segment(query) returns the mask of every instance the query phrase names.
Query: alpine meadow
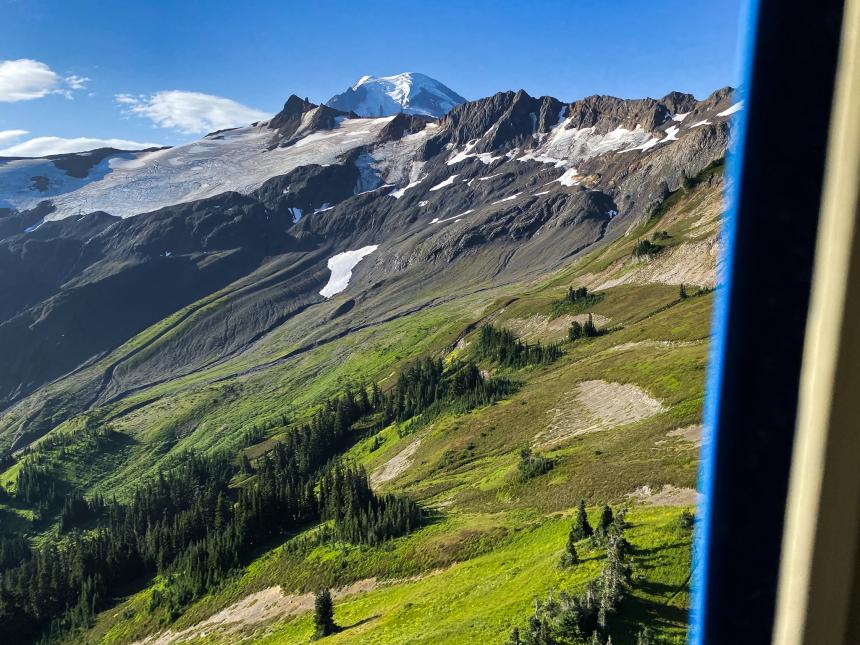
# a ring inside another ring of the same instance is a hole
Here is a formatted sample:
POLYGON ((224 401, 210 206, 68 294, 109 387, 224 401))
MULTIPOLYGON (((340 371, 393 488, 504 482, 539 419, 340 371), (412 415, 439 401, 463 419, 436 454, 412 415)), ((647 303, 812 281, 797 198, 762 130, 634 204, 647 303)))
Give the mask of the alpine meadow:
POLYGON ((5 642, 123 644, 214 643, 644 645, 686 643, 703 408, 712 307, 721 267, 724 163, 740 101, 729 86, 702 98, 676 91, 656 100, 592 95, 572 102, 513 90, 470 101, 428 75, 404 73, 386 77, 366 76, 324 104, 292 94, 276 115, 171 147, 0 157, 0 624, 5 642))

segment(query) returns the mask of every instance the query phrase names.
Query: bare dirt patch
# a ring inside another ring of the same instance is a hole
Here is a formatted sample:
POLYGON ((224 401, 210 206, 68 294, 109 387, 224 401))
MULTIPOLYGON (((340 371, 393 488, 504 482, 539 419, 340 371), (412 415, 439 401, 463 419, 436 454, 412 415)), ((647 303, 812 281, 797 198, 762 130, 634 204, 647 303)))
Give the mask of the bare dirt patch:
POLYGON ((414 456, 421 443, 421 438, 417 438, 403 450, 373 472, 370 477, 370 484, 376 485, 390 481, 396 478, 402 474, 412 465, 414 456))
POLYGON ((703 442, 703 426, 700 424, 697 424, 675 429, 668 432, 667 437, 679 438, 692 444, 697 447, 701 446, 703 442))
POLYGON ((655 492, 649 485, 643 485, 627 496, 632 502, 656 506, 690 506, 698 504, 701 496, 697 491, 691 488, 681 488, 668 484, 664 484, 661 490, 655 492))
POLYGON ((719 245, 716 237, 685 243, 666 249, 658 254, 637 259, 630 257, 618 260, 604 271, 591 277, 589 287, 595 290, 601 290, 624 284, 644 284, 653 283, 674 285, 681 284, 714 287, 716 279, 717 258, 719 254, 719 245))
MULTIPOLYGON (((502 322, 500 325, 510 330, 523 340, 559 340, 566 337, 568 329, 574 320, 583 325, 587 320, 588 313, 574 315, 566 314, 554 318, 541 314, 536 314, 526 318, 515 318, 502 322)), ((593 322, 599 327, 606 327, 612 319, 598 314, 593 314, 593 322)))
POLYGON ((615 383, 599 380, 593 380, 579 383, 561 399, 558 407, 552 411, 552 418, 547 429, 536 437, 535 444, 541 446, 550 446, 575 436, 588 433, 603 431, 639 421, 662 412, 666 409, 660 401, 653 398, 636 385, 615 383))
MULTIPOLYGON (((196 639, 224 640, 228 642, 235 642, 234 635, 245 634, 278 620, 302 614, 314 609, 314 594, 283 594, 280 585, 250 595, 218 612, 201 622, 178 632, 168 631, 140 640, 134 645, 166 645, 196 639)), ((376 588, 378 583, 376 578, 362 579, 343 588, 332 591, 332 598, 337 600, 350 596, 371 591, 376 588)))

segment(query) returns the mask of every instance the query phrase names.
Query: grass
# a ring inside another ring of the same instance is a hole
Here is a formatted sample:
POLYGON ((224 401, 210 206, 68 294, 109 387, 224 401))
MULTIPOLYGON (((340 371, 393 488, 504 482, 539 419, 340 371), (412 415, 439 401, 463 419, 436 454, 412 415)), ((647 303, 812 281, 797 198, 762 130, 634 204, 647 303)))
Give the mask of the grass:
MULTIPOLYGON (((303 535, 263 546, 242 571, 193 605, 173 624, 147 610, 150 595, 161 583, 136 580, 85 636, 90 642, 126 643, 163 629, 183 630, 256 591, 280 584, 288 593, 304 593, 322 586, 342 587, 360 579, 377 578, 375 590, 337 602, 336 620, 348 629, 322 643, 502 643, 513 625, 524 626, 535 599, 552 590, 578 590, 599 571, 601 552, 582 545, 583 564, 568 570, 557 568, 574 508, 584 498, 594 518, 601 504, 628 505, 631 493, 643 486, 695 487, 698 451, 687 440, 666 436, 671 430, 700 422, 712 293, 680 300, 677 285, 626 284, 600 290, 599 297, 575 309, 609 318, 610 334, 565 345, 565 355, 555 363, 515 372, 523 387, 508 399, 463 415, 444 414, 401 437, 396 424, 379 431, 377 450, 372 437, 360 440, 345 456, 373 471, 420 440, 404 473, 377 488, 407 493, 429 509, 434 521, 412 534, 375 549, 334 543, 302 550, 288 546, 303 535), (559 406, 572 397, 578 383, 589 379, 634 384, 664 404, 665 412, 606 431, 573 437, 540 453, 554 460, 553 470, 525 482, 516 475, 520 450, 533 444, 559 406)), ((115 431, 109 446, 97 448, 82 442, 50 456, 63 479, 93 493, 127 495, 133 486, 189 452, 240 451, 243 432, 260 428, 265 439, 245 450, 254 458, 264 453, 296 422, 349 382, 377 380, 384 388, 405 364, 424 354, 444 355, 473 323, 489 315, 497 326, 536 315, 552 318, 554 305, 567 291, 598 271, 616 277, 631 269, 626 265, 636 239, 665 229, 669 237, 659 243, 672 247, 707 236, 698 224, 713 205, 716 189, 693 188, 673 195, 662 212, 629 235, 532 284, 511 286, 445 300, 410 314, 356 330, 284 360, 276 360, 299 347, 304 337, 320 338, 325 330, 301 328, 311 318, 298 316, 249 353, 139 391, 110 404, 59 420, 52 432, 76 432, 87 424, 108 425, 115 431)), ((684 640, 691 537, 677 526, 681 508, 634 506, 628 516, 634 560, 633 588, 612 635, 615 645, 635 642, 635 626, 647 621, 656 636, 668 642, 684 640)), ((221 301, 217 293, 150 328, 105 359, 111 361, 134 354, 133 364, 164 344, 183 322, 221 301)), ((252 642, 307 643, 313 628, 308 614, 239 634, 252 642)), ((29 527, 28 510, 0 504, 0 522, 29 527)), ((12 489, 18 465, 0 474, 1 484, 12 489)), ((237 637, 213 634, 199 642, 237 642, 237 637)), ((467 355, 473 329, 453 353, 467 355)))
MULTIPOLYGON (((503 642, 514 625, 524 627, 536 597, 545 597, 549 590, 580 591, 599 571, 602 552, 598 549, 590 549, 586 540, 579 545, 582 563, 564 570, 558 567, 571 522, 569 517, 559 515, 546 519, 533 528, 521 528, 509 543, 489 553, 418 578, 381 586, 371 592, 338 602, 335 618, 346 630, 320 642, 336 644, 356 642, 385 644, 428 643, 449 643, 478 644, 503 642)), ((629 532, 636 572, 652 574, 648 582, 634 583, 628 603, 637 612, 653 615, 661 620, 663 636, 683 638, 685 632, 687 581, 690 538, 676 528, 678 509, 638 509, 629 516, 632 526, 629 532)), ((308 642, 312 633, 311 616, 305 615, 289 622, 254 642, 288 644, 308 642)), ((627 624, 620 622, 613 634, 613 643, 635 643, 635 637, 626 631, 627 624)))

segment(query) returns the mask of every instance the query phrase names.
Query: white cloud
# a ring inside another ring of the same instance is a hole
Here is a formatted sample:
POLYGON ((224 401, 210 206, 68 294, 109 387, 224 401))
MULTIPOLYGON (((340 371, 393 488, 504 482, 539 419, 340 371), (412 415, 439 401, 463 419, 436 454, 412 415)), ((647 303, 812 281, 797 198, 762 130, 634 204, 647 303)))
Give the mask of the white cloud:
POLYGON ((37 99, 52 94, 60 94, 71 100, 73 91, 84 89, 89 78, 77 75, 72 75, 63 79, 46 64, 42 62, 30 59, 0 60, 0 102, 13 102, 37 99))
POLYGON ((0 61, 0 102, 13 102, 40 98, 54 91, 60 83, 60 77, 43 62, 26 59, 0 61))
MULTIPOLYGON (((0 150, 0 156, 9 157, 40 157, 48 155, 85 151, 105 147, 116 148, 122 150, 139 150, 149 148, 160 147, 160 144, 139 142, 122 139, 105 139, 84 137, 68 138, 49 136, 33 138, 0 150)), ((3 132, 0 132, 0 142, 3 142, 3 132)))
POLYGON ((65 78, 65 82, 71 90, 78 90, 85 89, 87 83, 92 80, 88 77, 76 75, 72 75, 65 78))
POLYGON ((130 94, 116 94, 115 97, 116 102, 122 105, 136 105, 140 103, 142 98, 145 98, 141 95, 137 97, 130 94))
POLYGON ((161 128, 176 128, 184 133, 193 134, 203 133, 240 126, 268 118, 268 114, 226 98, 195 92, 173 90, 160 92, 150 96, 136 96, 128 94, 119 94, 114 97, 118 104, 127 107, 128 113, 148 118, 161 128))
POLYGON ((0 131, 0 144, 11 142, 29 133, 25 130, 16 129, 18 130, 12 129, 14 130, 4 130, 0 131))

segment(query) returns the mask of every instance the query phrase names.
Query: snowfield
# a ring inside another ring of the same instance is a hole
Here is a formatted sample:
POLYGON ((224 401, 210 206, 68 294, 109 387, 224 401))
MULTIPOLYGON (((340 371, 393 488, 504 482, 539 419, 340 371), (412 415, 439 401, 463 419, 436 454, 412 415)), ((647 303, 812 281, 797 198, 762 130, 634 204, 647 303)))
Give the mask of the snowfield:
POLYGON ((376 250, 379 245, 369 245, 356 250, 348 251, 337 254, 329 258, 327 265, 331 272, 330 279, 323 289, 318 293, 328 299, 346 289, 352 276, 352 270, 363 258, 376 250))
POLYGON ((49 220, 61 219, 76 214, 101 210, 120 217, 128 217, 167 206, 214 196, 227 191, 248 193, 259 187, 267 180, 308 164, 332 164, 347 150, 373 142, 392 117, 377 119, 345 119, 334 129, 310 134, 289 147, 266 150, 274 133, 263 125, 250 126, 210 135, 196 142, 168 149, 143 153, 124 153, 99 163, 85 179, 73 179, 55 167, 50 160, 40 159, 15 160, 0 164, 0 205, 20 209, 32 208, 44 199, 51 199, 56 207, 49 220), (51 189, 45 193, 30 187, 29 176, 46 175, 51 189))

